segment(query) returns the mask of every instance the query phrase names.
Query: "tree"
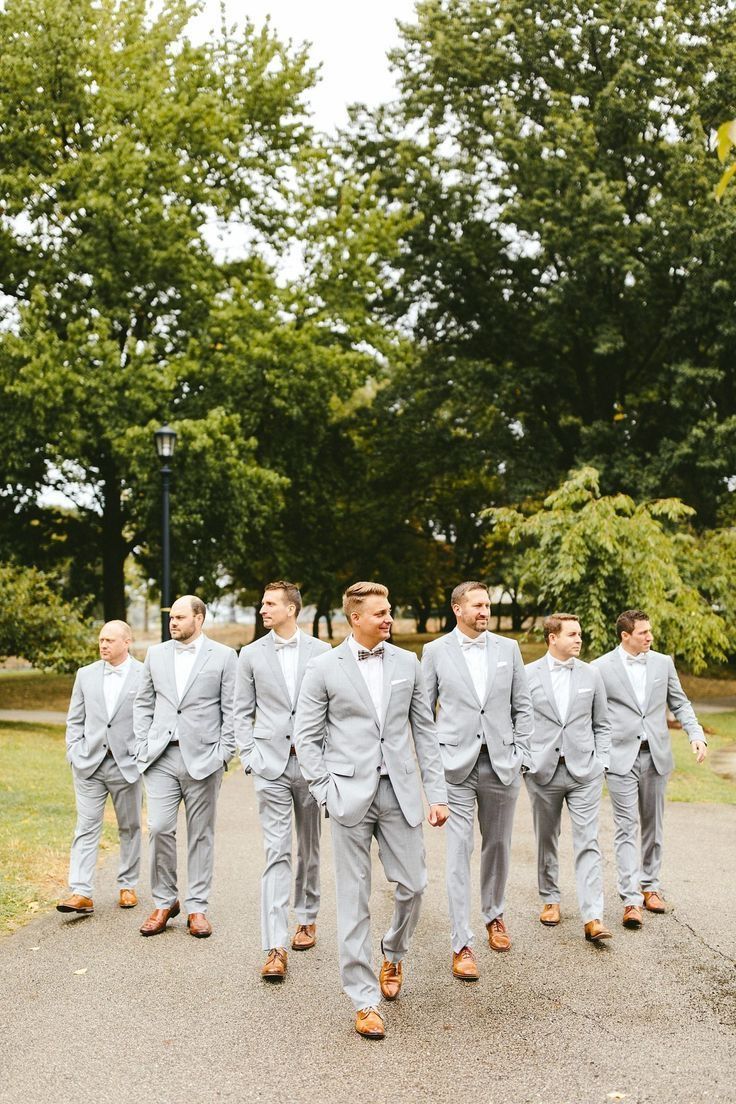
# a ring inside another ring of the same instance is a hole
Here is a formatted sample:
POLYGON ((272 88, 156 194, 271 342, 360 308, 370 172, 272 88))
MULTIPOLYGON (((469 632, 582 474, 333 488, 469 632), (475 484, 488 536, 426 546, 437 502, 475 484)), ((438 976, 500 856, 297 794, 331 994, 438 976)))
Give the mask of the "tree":
POLYGON ((0 601, 4 610, 12 611, 12 615, 4 617, 0 626, 0 661, 10 657, 21 657, 39 668, 56 671, 71 671, 94 658, 94 628, 83 617, 78 607, 60 600, 54 579, 35 569, 25 569, 0 563, 0 601))
POLYGON ((181 419, 183 438, 194 454, 176 458, 179 487, 194 488, 198 515, 178 539, 182 567, 213 588, 213 548, 191 549, 197 541, 241 542, 278 482, 261 469, 236 413, 193 395, 188 350, 207 325, 214 302, 230 293, 232 265, 217 260, 207 241, 214 220, 238 230, 254 244, 279 241, 289 183, 310 140, 301 97, 313 79, 304 52, 287 49, 269 32, 246 23, 241 34, 224 30, 197 48, 185 38, 186 23, 195 9, 187 0, 167 0, 158 18, 148 20, 146 0, 8 0, 0 14, 0 156, 2 191, 0 270, 0 396, 7 428, 0 443, 1 505, 5 529, 23 520, 26 505, 49 486, 64 493, 84 523, 88 556, 101 564, 104 617, 124 617, 124 562, 130 551, 146 543, 157 476, 148 430, 165 419, 181 419), (223 489, 233 494, 232 508, 225 517, 223 489))
POLYGON ((505 507, 491 512, 491 521, 507 527, 511 543, 520 546, 519 575, 522 591, 535 596, 540 612, 566 611, 578 614, 582 623, 587 653, 598 655, 616 645, 614 626, 618 613, 627 608, 643 608, 651 617, 659 649, 679 656, 697 673, 711 661, 723 661, 731 640, 722 618, 681 570, 683 525, 692 517, 692 509, 675 499, 636 503, 627 495, 601 496, 599 473, 590 467, 578 470, 544 501, 542 508, 527 517, 505 507))

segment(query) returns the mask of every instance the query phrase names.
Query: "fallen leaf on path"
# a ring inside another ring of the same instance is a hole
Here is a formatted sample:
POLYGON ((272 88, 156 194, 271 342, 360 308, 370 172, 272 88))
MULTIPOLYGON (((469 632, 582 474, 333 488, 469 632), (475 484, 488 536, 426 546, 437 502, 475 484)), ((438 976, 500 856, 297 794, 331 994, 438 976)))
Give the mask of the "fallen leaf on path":
POLYGON ((81 975, 86 974, 87 970, 87 968, 82 968, 75 971, 74 970, 75 975, 81 975))

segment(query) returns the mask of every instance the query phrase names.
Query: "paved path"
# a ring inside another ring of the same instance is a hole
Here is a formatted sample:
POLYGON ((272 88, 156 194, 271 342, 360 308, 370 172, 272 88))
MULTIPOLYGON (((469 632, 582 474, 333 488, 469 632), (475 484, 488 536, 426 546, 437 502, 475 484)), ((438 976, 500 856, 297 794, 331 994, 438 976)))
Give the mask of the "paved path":
MULTIPOLYGON (((641 932, 624 932, 612 882, 610 808, 603 815, 608 915, 616 938, 602 949, 585 943, 574 905, 569 833, 564 829, 563 925, 553 930, 539 925, 529 808, 525 793, 519 802, 507 916, 514 939, 512 952, 498 956, 478 939, 482 979, 473 986, 450 978, 442 831, 426 829, 430 882, 401 997, 385 1010, 389 1037, 379 1044, 362 1040, 353 1032, 351 1009, 338 984, 329 827, 325 833, 323 899, 316 950, 289 956, 289 974, 283 986, 269 986, 259 980, 258 886, 261 846, 251 781, 238 772, 227 776, 221 795, 211 940, 193 940, 180 917, 162 936, 144 940, 136 931, 151 905, 144 885, 142 908, 123 912, 114 906, 114 855, 99 871, 95 916, 67 920, 55 911, 0 942, 0 1024, 3 1051, 0 1102, 45 1104, 81 1100, 92 1104, 249 1102, 350 1104, 431 1101, 440 1104, 586 1104, 616 1100, 678 1104, 736 1101, 736 871, 736 806, 670 805, 667 812, 666 886, 676 909, 664 917, 647 916, 641 932)), ((375 946, 391 911, 391 893, 376 869, 373 898, 375 946)))
POLYGON ((20 709, 14 710, 0 709, 0 722, 20 722, 42 724, 66 724, 66 712, 62 712, 46 710, 30 710, 20 709))

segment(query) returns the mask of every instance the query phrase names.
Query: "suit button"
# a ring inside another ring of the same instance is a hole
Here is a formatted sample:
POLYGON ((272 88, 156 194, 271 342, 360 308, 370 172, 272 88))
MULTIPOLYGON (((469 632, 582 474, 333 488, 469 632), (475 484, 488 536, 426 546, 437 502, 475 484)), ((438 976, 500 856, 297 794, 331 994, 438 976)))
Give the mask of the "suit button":
POLYGON ((481 739, 481 734, 477 734, 477 739, 481 739))
POLYGON ((290 735, 288 734, 284 737, 288 740, 290 740, 290 735))
POLYGON ((380 738, 380 742, 382 743, 384 742, 384 738, 380 738))
POLYGON ((481 715, 483 715, 485 711, 483 710, 485 709, 481 709, 481 715))
POLYGON ((294 710, 291 711, 291 716, 294 716, 296 711, 294 710))
POLYGON ((111 723, 107 723, 107 727, 108 729, 111 728, 111 723))
POLYGON ((379 774, 381 769, 380 766, 380 764, 376 769, 379 774))
POLYGON ((181 709, 178 709, 177 712, 177 714, 181 714, 181 709))

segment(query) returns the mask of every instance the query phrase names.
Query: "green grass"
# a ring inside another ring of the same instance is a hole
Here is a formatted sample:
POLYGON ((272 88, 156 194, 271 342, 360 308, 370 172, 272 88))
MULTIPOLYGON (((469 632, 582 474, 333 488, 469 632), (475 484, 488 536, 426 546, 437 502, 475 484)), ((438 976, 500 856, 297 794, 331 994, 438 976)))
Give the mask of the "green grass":
POLYGON ((675 769, 670 778, 667 795, 670 800, 684 802, 702 802, 736 804, 736 781, 719 775, 713 768, 714 752, 733 752, 734 774, 736 778, 736 712, 717 714, 702 714, 699 718, 707 732, 708 755, 704 763, 697 764, 685 733, 676 729, 671 732, 675 763, 675 769))
POLYGON ((66 712, 68 705, 74 679, 73 675, 48 674, 39 671, 19 670, 2 670, 0 674, 0 709, 9 710, 33 709, 66 712))
MULTIPOLYGON (((57 900, 66 890, 69 852, 75 821, 75 802, 70 768, 65 759, 64 729, 60 726, 20 724, 3 724, 0 728, 0 932, 12 930, 57 900)), ((111 823, 105 823, 101 851, 115 845, 114 816, 108 801, 111 823)))

